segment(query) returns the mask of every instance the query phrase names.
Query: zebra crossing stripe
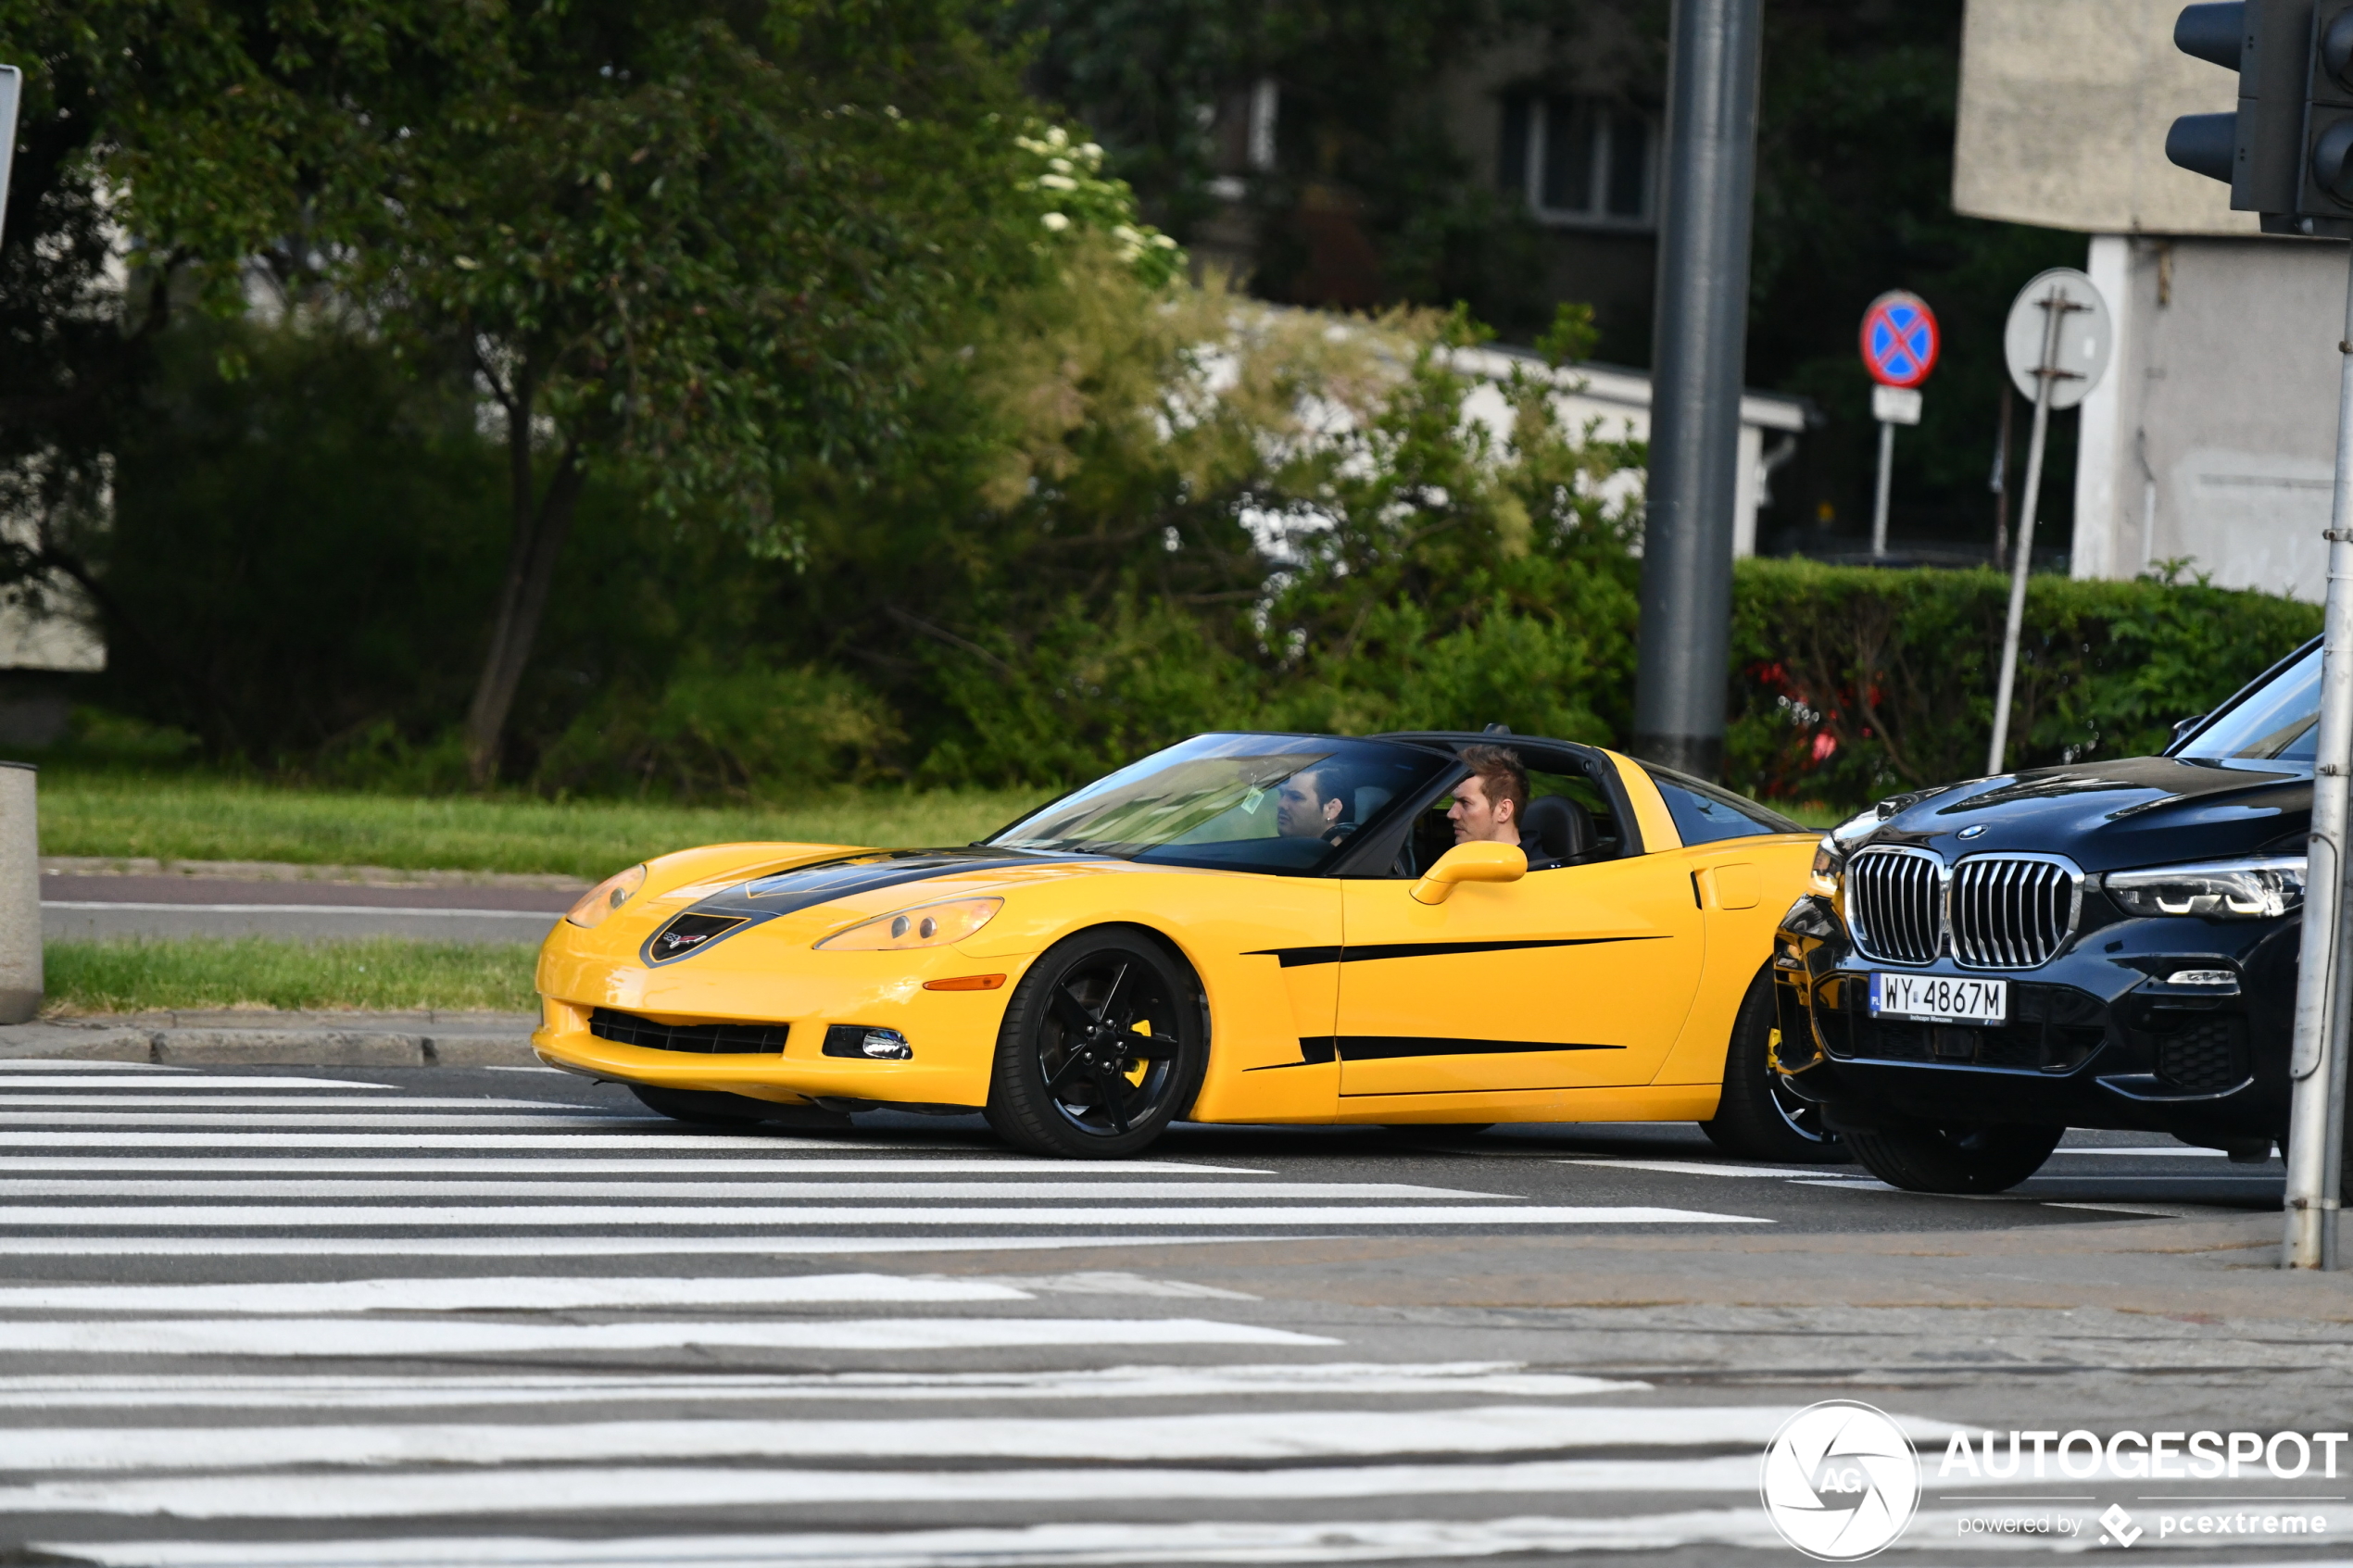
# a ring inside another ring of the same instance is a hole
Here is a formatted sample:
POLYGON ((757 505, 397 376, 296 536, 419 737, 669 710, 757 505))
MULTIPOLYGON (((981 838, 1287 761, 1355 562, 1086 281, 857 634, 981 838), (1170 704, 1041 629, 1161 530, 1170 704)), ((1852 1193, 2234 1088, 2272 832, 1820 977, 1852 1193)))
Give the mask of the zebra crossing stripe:
POLYGON ((438 1177, 412 1168, 413 1179, 0 1178, 0 1198, 106 1197, 208 1198, 265 1198, 288 1199, 419 1198, 427 1199, 492 1198, 680 1199, 747 1198, 1057 1199, 1072 1198, 1163 1199, 1258 1198, 1290 1199, 1487 1199, 1511 1202, 1509 1195, 1404 1184, 1120 1180, 1114 1173, 1058 1181, 1007 1179, 978 1181, 785 1180, 753 1181, 647 1180, 588 1182, 556 1179, 509 1181, 438 1177))
POLYGON ((1653 1207, 1465 1206, 1392 1207, 1081 1207, 864 1208, 842 1206, 712 1207, 640 1205, 319 1206, 191 1204, 184 1206, 29 1206, 0 1209, 0 1226, 33 1228, 397 1228, 614 1226, 1088 1226, 1116 1232, 1126 1227, 1567 1225, 1686 1223, 1765 1224, 1763 1218, 1653 1207))
POLYGON ((1086 1165, 1068 1160, 1015 1157, 980 1148, 954 1158, 903 1157, 852 1151, 825 1155, 780 1154, 760 1159, 566 1159, 439 1157, 427 1161, 410 1158, 321 1158, 299 1156, 150 1156, 0 1155, 0 1176, 34 1173, 137 1174, 206 1177, 224 1173, 422 1177, 450 1175, 520 1176, 545 1175, 766 1175, 777 1173, 1054 1174, 1074 1180, 1098 1174, 1110 1181, 1140 1175, 1272 1175, 1265 1169, 1189 1162, 1129 1160, 1086 1165))
POLYGON ((1269 1327, 1198 1319, 1026 1318, 887 1318, 788 1321, 733 1320, 590 1323, 258 1317, 234 1319, 98 1321, 10 1321, 0 1331, 10 1354, 214 1355, 281 1358, 382 1357, 645 1350, 714 1346, 773 1349, 824 1349, 893 1353, 969 1348, 1104 1347, 1180 1344, 1330 1346, 1342 1341, 1269 1327))
POLYGON ((1104 1564, 1295 1564, 1470 1559, 1545 1553, 1659 1550, 1700 1547, 1786 1549, 1762 1509, 1749 1507, 1647 1514, 1576 1517, 1522 1515, 1501 1519, 1067 1523, 900 1531, 646 1537, 592 1539, 520 1536, 452 1537, 388 1537, 321 1542, 117 1541, 42 1544, 40 1550, 106 1568, 1074 1568, 1104 1564))
POLYGON ((646 1463, 700 1459, 1078 1461, 1115 1455, 1122 1463, 1240 1462, 1445 1454, 1475 1455, 1604 1448, 1761 1448, 1788 1418, 1779 1407, 1611 1407, 1515 1404, 1415 1411, 1305 1410, 1113 1416, 891 1419, 687 1420, 187 1427, 20 1427, 10 1434, 8 1464, 14 1472, 198 1471, 215 1473, 302 1466, 506 1465, 621 1461, 646 1463))
POLYGON ((559 1513, 568 1515, 647 1509, 940 1504, 970 1507, 1025 1502, 1262 1501, 1519 1494, 1755 1494, 1759 1464, 1754 1452, 1736 1456, 1667 1460, 1602 1460, 1226 1469, 1157 1469, 1115 1465, 914 1471, 686 1466, 508 1467, 482 1472, 43 1481, 0 1487, 0 1513, 168 1515, 195 1519, 417 1518, 447 1515, 559 1513))
MULTIPOLYGON (((462 1125, 473 1130, 462 1134, 411 1131, 397 1134, 341 1130, 355 1125, 407 1124, 411 1119, 397 1117, 316 1119, 335 1130, 296 1131, 264 1130, 260 1123, 282 1123, 288 1119, 196 1117, 198 1124, 226 1124, 238 1130, 224 1134, 122 1130, 115 1118, 75 1113, 75 1122, 104 1126, 104 1131, 28 1131, 9 1134, 7 1143, 13 1148, 216 1148, 458 1149, 487 1155, 504 1150, 767 1150, 814 1155, 827 1150, 857 1155, 874 1153, 876 1144, 768 1135, 663 1132, 678 1124, 663 1119, 636 1119, 637 1132, 615 1134, 587 1131, 525 1133, 496 1131, 500 1126, 547 1126, 548 1118, 425 1118, 434 1126, 462 1125)), ((963 1152, 976 1160, 991 1157, 985 1148, 891 1142, 887 1148, 936 1153, 963 1152)), ((605 1117, 587 1123, 595 1126, 633 1125, 629 1119, 605 1117)), ((1128 1170, 1143 1169, 1139 1162, 1121 1162, 1128 1170)), ((1188 1169, 1234 1169, 1189 1164, 1188 1169)), ((1067 1160, 1047 1163, 1067 1170, 1067 1160)), ((0 1113, 1 1124, 14 1113, 0 1113)))
MULTIPOLYGON (((202 1074, 172 1082, 174 1091, 208 1091, 230 1089, 370 1089, 391 1092, 395 1085, 355 1081, 286 1076, 237 1076, 202 1074)), ((0 1079, 0 1088, 10 1090, 39 1088, 93 1088, 107 1086, 105 1081, 76 1075, 27 1075, 0 1079)), ((192 1092, 188 1097, 192 1103, 200 1103, 211 1097, 192 1092)), ((26 1097, 26 1103, 41 1103, 55 1097, 26 1097)), ((100 1103, 113 1103, 120 1096, 109 1095, 100 1103)), ((0 1103, 12 1103, 10 1097, 0 1097, 0 1103)))
MULTIPOLYGON (((841 1302, 956 1302, 1027 1300, 1032 1293, 1000 1284, 861 1273, 774 1276, 490 1276, 382 1278, 335 1282, 0 1287, 0 1312, 203 1312, 286 1316, 319 1312, 615 1310, 648 1307, 778 1306, 841 1302)), ((6 1343, 7 1327, 0 1323, 0 1343, 6 1343)))
POLYGON ((1529 1372, 1518 1361, 1444 1363, 1299 1362, 1196 1366, 1137 1365, 1088 1370, 906 1373, 870 1370, 790 1374, 715 1373, 684 1376, 596 1373, 412 1377, 369 1375, 101 1374, 0 1376, 0 1409, 93 1408, 409 1409, 674 1399, 853 1402, 1018 1400, 1121 1400, 1215 1397, 1429 1395, 1441 1397, 1572 1398, 1651 1391, 1640 1381, 1529 1372))
MULTIPOLYGON (((317 1094, 313 1095, 218 1094, 179 1091, 194 1089, 194 1082, 175 1086, 175 1093, 69 1094, 65 1093, 0 1094, 0 1107, 130 1108, 299 1109, 365 1107, 379 1109, 388 1103, 381 1095, 317 1094)), ((578 1115, 579 1108, 565 1103, 485 1098, 409 1097, 392 1102, 406 1108, 442 1110, 477 1108, 488 1110, 542 1109, 578 1115)))
MULTIPOLYGON (((1233 1233, 1082 1234, 1055 1236, 811 1236, 782 1234, 715 1236, 704 1234, 663 1236, 517 1235, 503 1236, 370 1237, 284 1236, 0 1236, 0 1257, 380 1257, 551 1258, 687 1257, 753 1255, 769 1257, 1055 1250, 1195 1246, 1233 1242, 1233 1233)), ((1254 1243, 1304 1238, 1277 1234, 1250 1236, 1254 1243)))

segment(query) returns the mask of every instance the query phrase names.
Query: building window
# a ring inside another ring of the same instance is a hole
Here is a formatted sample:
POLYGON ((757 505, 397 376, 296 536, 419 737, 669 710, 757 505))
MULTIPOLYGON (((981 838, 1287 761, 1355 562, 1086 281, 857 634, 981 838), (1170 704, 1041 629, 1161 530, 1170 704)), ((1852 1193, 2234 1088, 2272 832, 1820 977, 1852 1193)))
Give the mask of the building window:
POLYGON ((1653 224, 1657 137, 1653 120, 1640 111, 1591 97, 1523 94, 1504 98, 1497 176, 1502 189, 1523 197, 1538 220, 1552 223, 1648 229, 1653 224))

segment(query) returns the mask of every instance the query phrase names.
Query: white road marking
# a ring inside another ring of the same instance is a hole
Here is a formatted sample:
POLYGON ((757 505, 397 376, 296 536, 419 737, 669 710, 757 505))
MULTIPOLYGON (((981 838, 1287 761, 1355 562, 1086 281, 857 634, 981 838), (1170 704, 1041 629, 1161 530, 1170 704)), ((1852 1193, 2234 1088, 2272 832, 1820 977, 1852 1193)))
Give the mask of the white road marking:
POLYGON ((2129 1157, 2196 1158, 2227 1159, 2227 1151, 2222 1149, 2186 1146, 2160 1147, 2129 1147, 2108 1148, 2095 1146, 2070 1146, 2055 1148, 2053 1157, 2070 1156, 2090 1158, 2129 1157))
MULTIPOLYGON (((0 1093, 0 1106, 26 1108, 57 1107, 190 1108, 196 1107, 253 1110, 360 1107, 380 1108, 388 1103, 377 1096, 316 1095, 213 1095, 202 1092, 182 1092, 195 1087, 195 1081, 179 1081, 170 1094, 49 1094, 23 1095, 0 1093)), ((538 1109, 577 1112, 585 1109, 562 1102, 546 1102, 483 1097, 464 1098, 419 1097, 397 1099, 398 1106, 437 1110, 478 1107, 502 1110, 538 1109)))
POLYGON ((1086 1271, 1061 1274, 1025 1276, 993 1275, 990 1282, 1044 1294, 1099 1295, 1155 1298, 1258 1300, 1265 1298, 1252 1294, 1184 1281, 1151 1278, 1122 1271, 1086 1271))
POLYGON ((873 1371, 794 1374, 700 1374, 690 1376, 630 1376, 594 1373, 485 1376, 126 1375, 0 1377, 0 1409, 125 1408, 392 1409, 684 1399, 808 1399, 875 1402, 1005 1399, 1115 1400, 1243 1396, 1251 1398, 1401 1395, 1560 1398, 1651 1391, 1646 1382, 1526 1372, 1518 1361, 1427 1363, 1308 1362, 1202 1366, 1139 1366, 1041 1372, 904 1373, 873 1371))
MULTIPOLYGON (((665 1119, 609 1117, 588 1124, 635 1126, 636 1132, 513 1133, 484 1130, 466 1133, 245 1130, 250 1125, 314 1120, 341 1129, 359 1125, 463 1125, 472 1129, 547 1125, 548 1118, 459 1118, 337 1117, 333 1118, 202 1117, 175 1119, 239 1128, 228 1134, 120 1130, 116 1117, 75 1114, 72 1122, 104 1124, 104 1131, 24 1131, 7 1135, 10 1148, 212 1148, 459 1149, 484 1154, 523 1149, 770 1151, 872 1155, 880 1148, 937 1152, 966 1149, 975 1161, 990 1159, 994 1152, 985 1145, 910 1144, 815 1139, 787 1135, 660 1131, 678 1125, 665 1119)), ((1245 1168, 1189 1164, 1186 1169, 1241 1173, 1245 1168)), ((58 1120, 0 1114, 0 1123, 58 1120)), ((1145 1169, 1143 1163, 1123 1162, 1125 1170, 1145 1169)), ((1054 1168, 1069 1169, 1069 1161, 1048 1161, 1054 1168)))
POLYGON ((1799 1176, 1820 1173, 1815 1169, 1803 1166, 1751 1166, 1658 1160, 1585 1158, 1567 1158, 1554 1161, 1571 1166, 1588 1166, 1661 1173, 1741 1178, 1767 1178, 1785 1180, 1799 1176))
MULTIPOLYGON (((464 1237, 177 1236, 0 1236, 0 1257, 217 1257, 220 1256, 540 1258, 695 1257, 718 1255, 800 1256, 1090 1249, 1100 1248, 1177 1247, 1231 1243, 1239 1238, 1231 1234, 1084 1234, 1074 1236, 936 1236, 925 1237, 812 1236, 788 1235, 635 1236, 527 1235, 464 1237)), ((1279 1234, 1250 1236, 1253 1243, 1315 1238, 1279 1234)))
POLYGON ((681 1536, 591 1539, 526 1537, 371 1537, 326 1542, 120 1541, 40 1544, 37 1549, 109 1568, 1092 1568, 1167 1563, 1281 1564, 1469 1559, 1517 1554, 1655 1550, 1697 1546, 1782 1549, 1785 1544, 1759 1508, 1737 1508, 1630 1516, 1516 1516, 1493 1520, 1198 1521, 1184 1523, 1070 1523, 905 1531, 681 1536))
MULTIPOLYGON (((396 1086, 359 1081, 320 1079, 292 1076, 239 1076, 202 1074, 170 1081, 173 1091, 208 1091, 225 1089, 301 1088, 331 1088, 391 1090, 396 1086)), ((0 1086, 10 1090, 29 1088, 87 1088, 120 1080, 94 1081, 79 1074, 29 1075, 0 1080, 0 1086)), ((147 1100, 115 1093, 86 1103, 170 1103, 163 1099, 147 1100)), ((214 1103, 208 1092, 188 1095, 189 1103, 214 1103)), ((21 1103, 49 1103, 60 1097, 44 1096, 25 1098, 21 1103)), ((10 1097, 0 1096, 0 1103, 20 1103, 10 1097)), ((545 1103, 507 1101, 491 1103, 545 1103)), ((242 1101, 226 1100, 218 1102, 234 1104, 242 1101)))
MULTIPOLYGON (((409 1311, 612 1310, 653 1306, 770 1306, 836 1302, 940 1302, 1031 1299, 1030 1292, 1002 1283, 917 1278, 867 1273, 762 1277, 497 1276, 384 1278, 314 1283, 36 1286, 0 1288, 0 1311, 101 1312, 220 1312, 283 1315, 393 1310, 409 1311)), ((0 1343, 6 1343, 6 1327, 0 1324, 0 1343)))
POLYGON ((260 913, 318 915, 361 915, 469 919, 510 919, 552 925, 561 917, 561 911, 520 910, 493 909, 416 908, 401 906, 346 906, 318 904, 190 903, 44 899, 42 909, 183 913, 260 913))
POLYGON ((859 1420, 682 1420, 459 1424, 18 1427, 8 1436, 8 1468, 19 1474, 126 1470, 226 1472, 302 1465, 370 1467, 745 1459, 1077 1461, 1116 1456, 1121 1464, 1260 1461, 1448 1454, 1477 1455, 1584 1449, 1764 1446, 1789 1416, 1781 1406, 1641 1408, 1514 1404, 1446 1410, 1238 1411, 1139 1416, 1037 1418, 989 1413, 974 1417, 859 1420))
POLYGON ((1511 1195, 1387 1183, 1132 1181, 1115 1179, 1116 1165, 1100 1178, 1056 1181, 1004 1179, 986 1181, 691 1181, 684 1180, 584 1181, 557 1178, 525 1181, 445 1178, 411 1166, 413 1177, 403 1180, 284 1179, 0 1178, 0 1198, 107 1197, 205 1198, 266 1198, 284 1199, 516 1198, 551 1199, 623 1198, 795 1199, 807 1198, 931 1199, 1189 1198, 1384 1199, 1481 1199, 1519 1201, 1511 1195))
POLYGON ((1087 1226, 1106 1228, 1175 1226, 1399 1226, 1772 1223, 1765 1218, 1655 1207, 979 1207, 864 1208, 844 1206, 709 1207, 639 1205, 321 1206, 193 1204, 0 1208, 0 1227, 234 1228, 291 1227, 409 1228, 579 1226, 1087 1226))
MULTIPOLYGON (((371 1114, 352 1112, 165 1111, 120 1108, 107 1111, 0 1110, 0 1124, 119 1128, 170 1126, 204 1126, 239 1129, 235 1143, 248 1142, 242 1130, 263 1127, 331 1128, 404 1127, 545 1128, 567 1123, 579 1129, 636 1125, 649 1129, 676 1125, 668 1119, 580 1111, 569 1118, 560 1111, 523 1116, 484 1113, 470 1115, 425 1114, 371 1114)), ((91 1139, 105 1146, 136 1147, 133 1135, 91 1139)), ((353 1139, 335 1137, 319 1140, 332 1146, 353 1147, 353 1139)), ((476 1147, 472 1139, 459 1138, 447 1147, 476 1147)), ((31 1141, 10 1135, 12 1145, 31 1141)), ((391 1145, 408 1144, 409 1140, 393 1137, 391 1145)), ((513 1103, 453 1101, 458 1104, 513 1103)))
POLYGON ((117 1355, 228 1355, 278 1358, 428 1356, 462 1354, 673 1349, 693 1346, 896 1352, 1002 1348, 1194 1344, 1334 1345, 1340 1340, 1255 1325, 1192 1319, 939 1318, 630 1322, 592 1324, 318 1318, 145 1320, 101 1322, 14 1321, 5 1326, 8 1352, 117 1355))
POLYGON ((234 1172, 317 1175, 439 1176, 445 1174, 506 1176, 641 1174, 763 1175, 775 1173, 1056 1173, 1075 1179, 1099 1174, 1109 1180, 1132 1175, 1272 1175, 1271 1170, 1170 1161, 1129 1160, 1094 1163, 1001 1155, 983 1148, 953 1158, 907 1157, 850 1152, 812 1157, 795 1152, 757 1159, 612 1159, 325 1158, 296 1156, 89 1156, 82 1155, 0 1156, 0 1175, 31 1172, 207 1174, 234 1172))
POLYGON ((553 1513, 577 1515, 624 1510, 941 1503, 968 1508, 1018 1502, 1133 1504, 1147 1501, 1237 1499, 1267 1500, 1529 1494, 1755 1494, 1758 1466, 1754 1453, 1721 1458, 1642 1461, 1599 1460, 1229 1470, 1132 1468, 1126 1466, 930 1471, 748 1469, 704 1466, 511 1468, 474 1474, 353 1474, 44 1482, 0 1488, 0 1512, 261 1519, 415 1518, 447 1515, 553 1513))

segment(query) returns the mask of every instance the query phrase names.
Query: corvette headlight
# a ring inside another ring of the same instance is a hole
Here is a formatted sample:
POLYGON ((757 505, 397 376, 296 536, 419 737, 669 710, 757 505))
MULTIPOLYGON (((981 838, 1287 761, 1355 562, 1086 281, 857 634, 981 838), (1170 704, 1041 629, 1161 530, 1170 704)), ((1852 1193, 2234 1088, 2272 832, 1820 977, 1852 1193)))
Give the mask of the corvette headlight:
POLYGON ((567 922, 583 928, 594 928, 623 904, 642 887, 648 876, 647 866, 639 864, 606 879, 593 887, 575 903, 564 917, 567 922))
POLYGON ((1835 897, 1839 892, 1845 857, 1844 851, 1832 835, 1826 834, 1818 846, 1813 858, 1809 880, 1809 890, 1824 897, 1835 897))
POLYGON ((847 950, 887 950, 928 947, 956 942, 971 935, 986 925, 1001 908, 1002 898, 986 897, 948 901, 912 909, 861 923, 815 943, 818 949, 847 950))
POLYGON ((2147 916, 2193 916, 2219 920, 2273 919, 2297 909, 2302 901, 2307 866, 2305 856, 2247 858, 2109 872, 2101 881, 2108 895, 2130 914, 2147 916))

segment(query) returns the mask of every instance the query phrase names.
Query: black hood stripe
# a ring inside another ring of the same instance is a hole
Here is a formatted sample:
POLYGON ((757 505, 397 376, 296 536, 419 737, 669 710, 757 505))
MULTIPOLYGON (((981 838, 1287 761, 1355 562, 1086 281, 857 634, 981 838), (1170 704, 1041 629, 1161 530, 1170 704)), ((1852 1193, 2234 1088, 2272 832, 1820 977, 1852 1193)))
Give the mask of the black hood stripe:
POLYGON ((641 946, 640 960, 652 968, 684 960, 775 918, 853 896, 968 872, 1041 865, 1040 858, 959 850, 870 852, 820 862, 743 883, 705 897, 666 922, 641 946), (680 920, 730 917, 741 923, 676 951, 668 951, 661 939, 680 920))

